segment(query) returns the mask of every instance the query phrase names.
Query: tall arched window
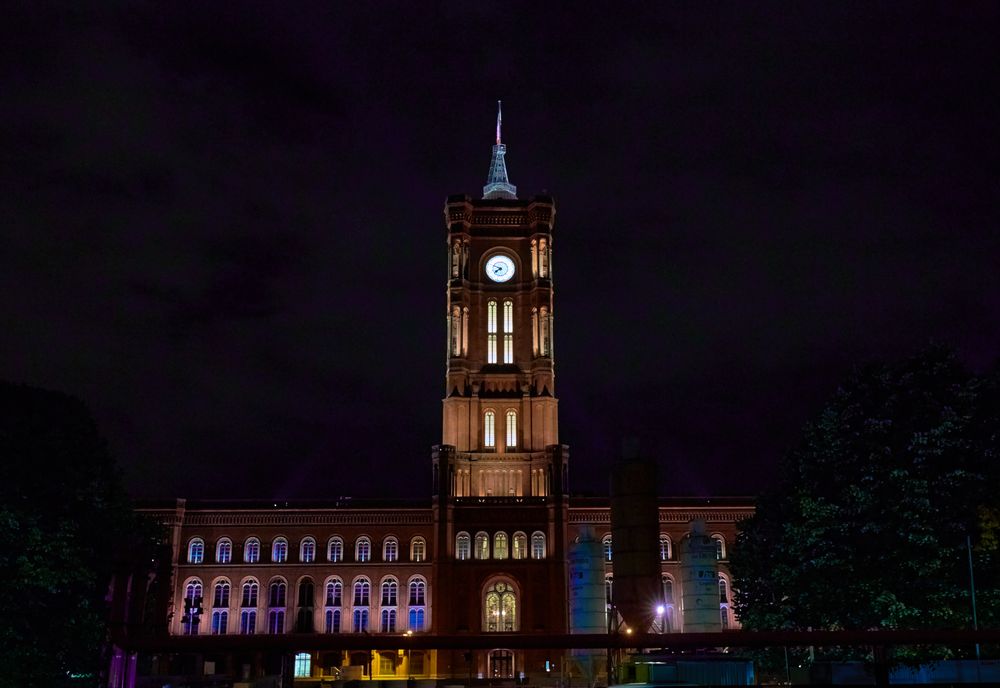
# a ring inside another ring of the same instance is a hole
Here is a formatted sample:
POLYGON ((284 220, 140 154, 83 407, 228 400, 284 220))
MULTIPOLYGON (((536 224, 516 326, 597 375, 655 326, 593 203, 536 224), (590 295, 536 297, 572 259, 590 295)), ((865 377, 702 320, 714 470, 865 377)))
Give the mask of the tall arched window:
POLYGON ((512 555, 513 559, 526 559, 528 556, 528 547, 526 534, 522 532, 515 532, 513 536, 512 551, 512 555))
POLYGON ((277 537, 272 544, 272 556, 271 558, 273 563, 283 563, 287 561, 288 553, 288 544, 286 539, 282 537, 277 537))
POLYGON ((497 363, 497 303, 495 299, 490 299, 487 304, 487 363, 493 364, 497 363))
POLYGON ((221 580, 216 582, 213 593, 211 632, 214 635, 225 635, 228 631, 228 622, 231 586, 228 580, 221 580))
POLYGON ((369 624, 370 588, 370 582, 364 578, 360 578, 355 581, 353 591, 353 603, 352 628, 354 632, 367 632, 369 624))
POLYGON ((471 542, 470 535, 466 532, 461 532, 456 535, 456 559, 461 560, 467 560, 471 558, 471 542))
POLYGON ((244 582, 241 595, 241 607, 251 607, 256 608, 258 604, 259 585, 256 580, 251 579, 244 582))
POLYGON ((184 603, 184 613, 182 617, 182 629, 184 635, 198 635, 202 611, 202 601, 203 589, 202 582, 198 579, 190 579, 185 586, 184 603))
POLYGON ((492 410, 486 410, 484 414, 484 447, 488 448, 492 448, 496 446, 495 431, 495 412, 492 410))
POLYGON ((256 537, 252 537, 245 540, 244 551, 244 559, 245 563, 257 563, 260 559, 260 541, 256 537))
POLYGON ((518 629, 518 617, 517 596, 510 584, 501 581, 494 584, 486 591, 483 606, 484 611, 483 630, 489 632, 511 632, 518 629))
POLYGON ((716 556, 717 560, 722 560, 726 559, 726 546, 724 537, 718 533, 711 536, 716 548, 716 556))
POLYGON ((356 539, 355 552, 355 560, 358 562, 368 562, 371 558, 371 543, 369 537, 363 536, 356 539))
POLYGON ((385 633, 396 633, 396 627, 397 609, 387 609, 383 608, 381 611, 380 620, 380 632, 385 633))
POLYGON ((546 357, 551 356, 551 319, 547 309, 549 308, 542 306, 539 312, 539 348, 541 356, 546 357))
POLYGON ((189 541, 187 562, 191 564, 199 564, 203 563, 204 555, 204 541, 200 538, 194 538, 189 541))
POLYGON ((315 561, 316 545, 315 539, 311 537, 305 537, 300 544, 300 561, 304 563, 310 563, 315 561))
POLYGON ((532 549, 531 553, 533 559, 544 559, 546 556, 546 539, 544 533, 537 531, 532 534, 531 543, 532 549))
POLYGON ((661 561, 668 561, 672 555, 671 539, 667 535, 661 533, 659 537, 659 555, 661 561))
POLYGON ((381 587, 381 606, 397 606, 398 602, 398 584, 396 580, 391 578, 383 581, 381 587))
POLYGON ((423 537, 417 536, 412 539, 410 545, 410 560, 414 562, 423 562, 426 558, 426 542, 423 537))
POLYGON ((663 621, 664 625, 663 632, 673 632, 675 629, 675 610, 673 586, 673 580, 668 576, 664 574, 661 578, 663 604, 665 609, 665 613, 663 621))
POLYGON ((338 579, 331 579, 326 582, 325 588, 324 611, 324 629, 326 633, 339 633, 341 629, 341 625, 343 586, 342 582, 338 579))
POLYGON ((338 633, 341 631, 342 611, 340 608, 330 608, 325 610, 324 622, 325 633, 338 633))
POLYGON ((394 562, 398 560, 398 542, 396 538, 391 536, 386 538, 383 543, 383 561, 388 562, 394 562))
POLYGON ((494 540, 493 557, 496 559, 506 559, 508 556, 508 541, 506 533, 502 532, 497 532, 494 536, 494 540))
POLYGON ((267 632, 270 634, 283 634, 285 629, 286 597, 287 586, 284 581, 277 580, 272 582, 269 587, 268 602, 268 625, 267 632))
POLYGON ((718 579, 720 606, 720 620, 722 629, 725 630, 731 627, 731 605, 728 580, 720 573, 718 579))
POLYGON ((409 583, 408 608, 408 629, 415 632, 423 631, 425 627, 426 603, 426 582, 420 578, 414 578, 409 583))
POLYGON ((613 554, 612 543, 612 537, 609 533, 602 538, 602 548, 603 552, 604 560, 608 562, 612 561, 613 554))
POLYGON ((232 555, 232 541, 228 538, 222 538, 217 542, 216 553, 216 562, 220 564, 227 564, 231 563, 232 555))
POLYGON ((506 446, 509 450, 517 447, 517 414, 515 410, 510 409, 505 413, 506 429, 506 446))
POLYGON ((328 561, 335 563, 343 561, 344 544, 342 538, 338 536, 332 536, 328 542, 328 561))
POLYGON ((475 547, 474 554, 476 559, 484 560, 489 558, 489 537, 487 533, 483 532, 476 533, 475 542, 475 547))
POLYGON ((503 355, 503 362, 506 364, 513 364, 513 305, 512 300, 506 299, 503 303, 504 346, 503 355))
POLYGON ((240 613, 240 634, 254 634, 256 631, 256 623, 259 587, 257 581, 253 579, 249 579, 243 583, 241 592, 240 613))
POLYGON ((311 633, 314 629, 314 619, 315 591, 313 580, 307 577, 301 580, 298 584, 297 609, 295 620, 295 632, 302 633, 311 633))
POLYGON ((613 574, 605 574, 605 590, 606 604, 609 608, 613 603, 613 574))

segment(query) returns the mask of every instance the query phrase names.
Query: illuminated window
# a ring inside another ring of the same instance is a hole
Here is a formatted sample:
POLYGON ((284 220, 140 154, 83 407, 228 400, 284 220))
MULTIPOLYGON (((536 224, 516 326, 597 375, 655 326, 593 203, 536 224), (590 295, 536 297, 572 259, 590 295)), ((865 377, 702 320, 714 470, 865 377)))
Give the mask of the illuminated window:
POLYGON ((418 536, 413 538, 411 541, 410 552, 410 559, 414 562, 421 562, 425 560, 426 556, 426 543, 424 539, 418 536))
POLYGON ((251 607, 256 608, 258 604, 259 585, 256 581, 252 579, 243 583, 241 598, 241 607, 251 607))
POLYGON ((315 540, 311 537, 307 537, 302 540, 300 544, 300 561, 304 563, 310 563, 315 561, 316 545, 315 540))
POLYGON ((725 604, 729 603, 728 583, 722 574, 719 574, 719 591, 720 603, 725 604))
POLYGON ((604 560, 609 562, 612 561, 613 554, 612 545, 612 538, 609 533, 602 538, 602 545, 604 560))
POLYGON ((267 633, 276 635, 284 633, 285 617, 285 610, 281 609, 274 609, 268 611, 268 628, 267 633))
POLYGON ((488 337, 487 358, 487 362, 492 364, 497 363, 497 301, 492 299, 487 302, 487 331, 488 337))
POLYGON ((481 560, 489 559, 489 536, 484 532, 478 532, 475 537, 475 558, 481 560))
POLYGON ((188 553, 188 563, 195 564, 199 564, 203 563, 204 555, 204 541, 200 538, 194 538, 189 542, 188 553))
POLYGON ((271 608, 286 607, 286 599, 287 585, 282 581, 273 581, 269 587, 268 606, 271 608))
POLYGON ((380 631, 383 633, 392 633, 396 632, 396 625, 397 611, 394 609, 384 609, 381 611, 380 624, 380 631))
POLYGON ((216 583, 214 587, 213 598, 213 608, 211 626, 211 633, 214 635, 225 635, 228 631, 228 622, 230 598, 231 587, 229 582, 223 580, 216 583))
POLYGON ((714 541, 716 549, 716 556, 717 560, 723 560, 726 558, 726 554, 725 541, 722 535, 717 534, 712 536, 712 540, 714 541))
POLYGON ((354 585, 353 592, 353 606, 358 607, 366 607, 370 605, 370 582, 366 579, 357 579, 354 585))
POLYGON ((381 586, 381 606, 397 606, 398 590, 398 584, 396 580, 392 579, 386 579, 381 586))
POLYGON ((294 677, 299 678, 307 678, 311 676, 311 655, 308 653, 298 653, 295 655, 294 666, 294 677))
POLYGON ((247 563, 255 563, 259 562, 260 556, 260 542, 256 537, 251 537, 246 540, 244 548, 244 561, 247 563))
POLYGON ((504 346, 504 363, 509 364, 513 363, 513 306, 512 301, 508 299, 503 302, 504 346))
POLYGON ((336 563, 343 561, 343 557, 344 547, 342 538, 335 536, 328 541, 328 561, 336 563))
POLYGON ((218 541, 216 549, 216 563, 225 564, 231 563, 232 553, 232 542, 227 538, 223 538, 218 541))
POLYGON ((669 536, 661 533, 659 537, 659 555, 661 561, 666 561, 670 559, 672 554, 671 549, 671 541, 669 536))
POLYGON ((352 627, 354 632, 359 633, 363 633, 368 631, 369 619, 369 611, 366 607, 365 609, 355 609, 352 616, 352 627))
POLYGON ((541 307, 539 315, 539 347, 541 356, 551 356, 551 321, 547 307, 541 307))
POLYGON ((228 619, 229 613, 227 609, 223 609, 219 610, 213 610, 211 622, 211 633, 214 635, 225 635, 228 630, 228 619))
POLYGON ((251 635, 255 633, 256 629, 256 621, 257 613, 255 609, 242 609, 240 615, 240 634, 251 635))
POLYGON ((525 533, 521 532, 515 532, 513 538, 512 555, 513 559, 526 559, 528 556, 527 537, 525 533))
POLYGON ((531 554, 533 559, 544 559, 546 556, 546 539, 544 533, 537 531, 532 534, 531 543, 532 549, 531 554))
POLYGON ((283 563, 287 561, 288 553, 288 542, 283 538, 279 537, 274 540, 272 546, 272 562, 277 563, 283 563))
POLYGON ((182 627, 184 635, 198 635, 200 621, 202 610, 202 597, 203 589, 201 581, 197 579, 193 579, 185 585, 184 606, 184 613, 182 617, 182 627))
POLYGON ((497 532, 494 537, 494 546, 493 555, 494 559, 506 559, 508 556, 508 542, 506 533, 502 532, 497 532))
POLYGON ((384 540, 383 547, 383 561, 388 562, 395 562, 398 558, 398 541, 393 537, 388 537, 384 540))
POLYGON ((517 413, 513 410, 508 410, 505 415, 506 425, 506 448, 516 448, 517 444, 517 413))
POLYGON ((495 413, 491 410, 487 410, 484 414, 484 447, 491 448, 495 447, 495 413))
POLYGON ((498 582, 486 591, 483 607, 484 611, 483 630, 489 632, 509 632, 517 630, 518 617, 517 612, 517 598, 513 589, 508 583, 498 582))
POLYGON ((409 610, 408 629, 416 632, 423 631, 425 626, 425 608, 412 608, 409 610))
POLYGON ((371 558, 371 543, 368 537, 361 537, 357 539, 355 549, 355 558, 357 562, 368 562, 371 558))
POLYGON ((461 560, 467 560, 471 558, 471 542, 470 535, 466 532, 459 532, 456 537, 456 559, 461 560))
POLYGON ((409 589, 408 606, 421 606, 425 605, 425 599, 426 583, 421 579, 413 579, 409 585, 409 589))
POLYGON ((326 633, 339 633, 341 630, 341 625, 342 611, 339 609, 327 609, 325 612, 324 627, 326 633))
POLYGON ((325 593, 325 606, 330 607, 342 607, 342 597, 343 585, 341 581, 337 579, 334 579, 327 582, 325 593))

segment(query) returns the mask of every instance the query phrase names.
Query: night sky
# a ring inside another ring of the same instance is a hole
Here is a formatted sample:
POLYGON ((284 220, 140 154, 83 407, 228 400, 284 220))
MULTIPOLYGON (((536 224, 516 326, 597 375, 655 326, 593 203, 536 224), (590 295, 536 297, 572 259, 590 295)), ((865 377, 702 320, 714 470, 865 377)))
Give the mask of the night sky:
POLYGON ((1000 161, 996 134, 1000 121, 1000 5, 993 3, 774 2, 605 4, 421 3, 56 3, 21 2, 7 8, 0 34, 0 160, 0 378, 68 391, 90 404, 136 498, 304 498, 346 496, 428 497, 431 446, 440 440, 440 400, 444 392, 446 247, 442 208, 448 193, 480 195, 488 168, 497 99, 503 99, 508 171, 522 199, 543 191, 555 195, 555 346, 562 441, 570 445, 573 491, 604 493, 624 436, 636 436, 659 463, 661 495, 752 494, 775 480, 778 460, 857 361, 908 356, 933 341, 953 346, 971 368, 986 369, 1000 353, 1000 161))

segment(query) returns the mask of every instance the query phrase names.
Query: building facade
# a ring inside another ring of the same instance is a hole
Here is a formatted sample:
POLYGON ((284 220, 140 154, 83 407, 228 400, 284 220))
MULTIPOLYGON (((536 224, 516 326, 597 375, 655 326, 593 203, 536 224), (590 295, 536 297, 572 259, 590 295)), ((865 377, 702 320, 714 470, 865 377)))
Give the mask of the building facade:
MULTIPOLYGON (((562 634, 570 632, 568 549, 579 538, 598 538, 605 580, 608 623, 614 624, 614 560, 609 499, 572 498, 569 487, 569 448, 560 441, 555 380, 554 231, 557 207, 547 195, 520 200, 508 179, 499 116, 489 175, 482 197, 450 196, 445 205, 447 299, 445 325, 447 362, 441 441, 432 451, 433 492, 419 504, 348 501, 292 505, 177 502, 173 508, 152 511, 170 526, 173 563, 169 633, 180 636, 329 636, 328 649, 296 652, 293 673, 304 684, 324 678, 426 679, 526 677, 538 684, 564 667, 550 651, 505 649, 504 634, 562 634), (496 634, 496 648, 480 651, 406 650, 407 634, 496 634), (337 648, 337 638, 347 634, 382 634, 400 637, 399 651, 354 652, 337 648)), ((678 553, 694 522, 703 525, 716 554, 718 628, 734 628, 727 563, 737 521, 753 512, 749 499, 660 499, 658 508, 659 538, 648 546, 656 549, 661 578, 655 623, 665 633, 685 631, 683 564, 678 553)), ((185 667, 156 667, 158 673, 228 674, 237 680, 288 671, 265 651, 220 650, 206 638, 203 649, 184 659, 185 667)))

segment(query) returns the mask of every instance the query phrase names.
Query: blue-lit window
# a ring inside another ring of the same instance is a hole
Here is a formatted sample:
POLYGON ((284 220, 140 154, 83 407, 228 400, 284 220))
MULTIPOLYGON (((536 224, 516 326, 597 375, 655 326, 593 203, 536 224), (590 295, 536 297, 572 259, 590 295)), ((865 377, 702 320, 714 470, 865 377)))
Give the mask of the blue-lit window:
POLYGON ((398 583, 392 579, 384 580, 381 587, 381 606, 396 606, 398 597, 398 583))
POLYGON ((602 547, 604 558, 604 560, 609 562, 612 561, 613 554, 612 543, 612 538, 609 533, 602 538, 602 547))
POLYGON ((256 610, 250 609, 241 610, 240 619, 240 634, 251 635, 256 632, 256 620, 257 614, 256 610))
POLYGON ((187 583, 185 587, 184 606, 184 613, 182 617, 182 630, 185 635, 198 635, 201 618, 202 608, 202 597, 203 589, 201 581, 194 579, 187 583))
POLYGON ((411 631, 418 632, 423 631, 425 627, 425 610, 422 608, 410 608, 409 613, 408 626, 411 631))
POLYGON ((225 635, 228 630, 228 618, 229 614, 228 610, 213 610, 211 626, 211 633, 214 635, 225 635))
POLYGON ((260 559, 260 542, 257 538, 253 537, 246 540, 244 548, 244 561, 247 563, 257 563, 260 559))
POLYGON ((332 580, 327 582, 325 594, 325 606, 332 607, 338 607, 342 606, 342 594, 343 586, 341 580, 332 580))
POLYGON ((194 538, 189 542, 188 553, 188 563, 195 564, 199 564, 203 563, 204 557, 204 541, 200 538, 194 538))
POLYGON ((294 668, 294 677, 299 678, 307 678, 311 676, 311 655, 308 653, 298 653, 295 655, 294 668))
POLYGON ((383 561, 388 562, 395 562, 398 558, 398 542, 395 537, 388 537, 384 539, 383 548, 383 561))
POLYGON ((392 633, 396 632, 396 623, 397 613, 395 609, 383 609, 381 612, 381 616, 380 631, 383 633, 392 633))
POLYGON ((285 621, 285 611, 280 609, 268 611, 268 633, 275 635, 284 633, 285 621))
POLYGON ((344 551, 344 544, 342 538, 335 536, 330 538, 328 545, 328 561, 335 563, 343 561, 344 551))
POLYGON ((342 613, 340 609, 327 609, 325 613, 325 633, 339 633, 341 630, 341 621, 342 613))
POLYGON ((311 563, 315 561, 316 547, 315 540, 311 537, 305 537, 300 544, 300 561, 304 563, 311 563))
POLYGON ((355 558, 357 562, 368 562, 371 558, 371 541, 366 537, 361 537, 357 539, 355 549, 355 558))
POLYGON ((354 632, 358 633, 367 632, 369 623, 369 609, 355 609, 352 616, 352 627, 354 632))
POLYGON ((546 556, 546 539, 544 534, 537 530, 532 536, 532 559, 544 559, 546 556))
POLYGON ((287 561, 288 555, 288 544, 286 539, 278 537, 272 542, 272 563, 283 563, 287 561))
POLYGON ((222 564, 227 564, 231 563, 232 555, 232 542, 227 538, 223 538, 218 541, 216 549, 216 562, 222 564))
POLYGON ((471 558, 471 542, 470 535, 466 532, 459 532, 456 537, 456 558, 459 560, 467 560, 471 558))

